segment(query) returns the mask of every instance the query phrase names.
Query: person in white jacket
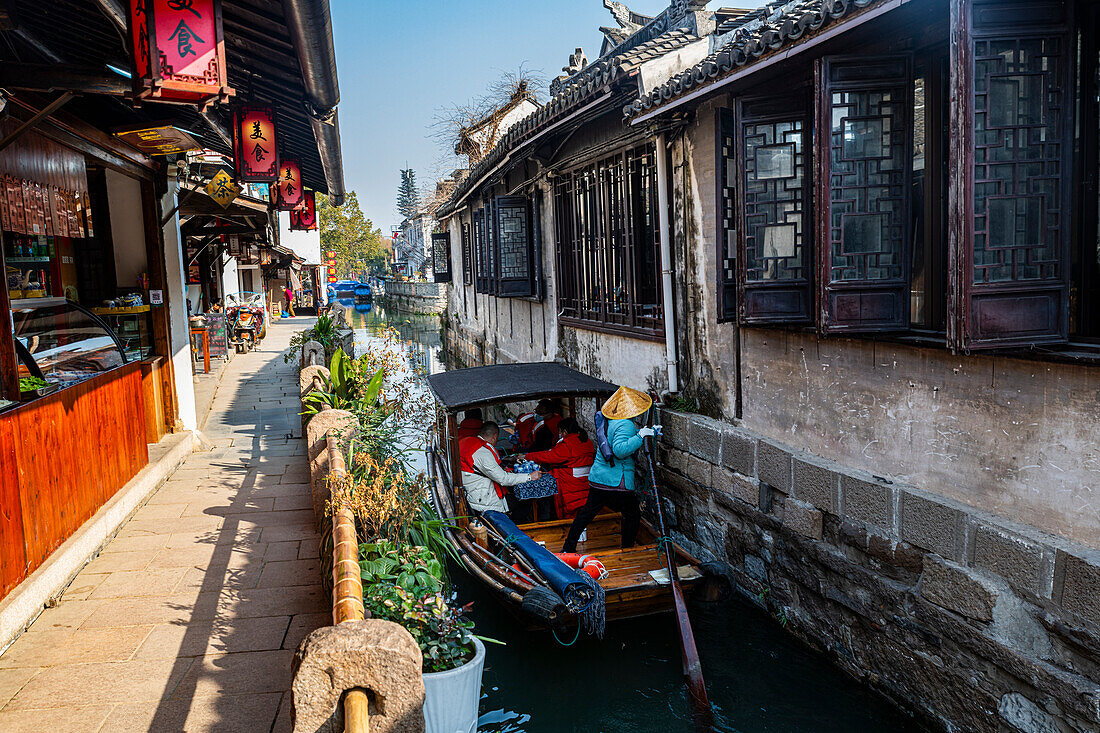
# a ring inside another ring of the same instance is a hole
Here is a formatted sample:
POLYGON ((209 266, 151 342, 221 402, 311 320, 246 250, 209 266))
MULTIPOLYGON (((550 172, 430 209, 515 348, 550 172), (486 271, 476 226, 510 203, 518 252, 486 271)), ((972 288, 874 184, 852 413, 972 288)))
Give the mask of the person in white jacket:
POLYGON ((509 509, 505 496, 505 488, 541 478, 541 473, 521 474, 511 473, 503 469, 495 446, 499 436, 499 426, 493 422, 485 422, 477 436, 462 438, 459 442, 461 476, 469 507, 479 512, 494 510, 507 513, 509 509))

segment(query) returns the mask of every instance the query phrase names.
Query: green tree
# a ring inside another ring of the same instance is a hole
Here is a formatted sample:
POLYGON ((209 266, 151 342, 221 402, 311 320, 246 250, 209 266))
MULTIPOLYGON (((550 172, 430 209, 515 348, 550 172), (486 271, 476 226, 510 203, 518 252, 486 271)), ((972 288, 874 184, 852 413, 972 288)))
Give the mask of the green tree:
POLYGON ((412 169, 404 169, 400 171, 401 177, 401 182, 398 189, 397 206, 398 211, 403 218, 408 219, 412 218, 415 214, 420 203, 416 184, 415 171, 412 169))
POLYGON ((324 252, 335 251, 337 277, 342 279, 352 272, 359 273, 383 274, 387 271, 390 258, 390 251, 382 231, 363 215, 355 192, 349 192, 343 205, 339 207, 332 206, 325 195, 318 194, 316 200, 322 248, 324 252))

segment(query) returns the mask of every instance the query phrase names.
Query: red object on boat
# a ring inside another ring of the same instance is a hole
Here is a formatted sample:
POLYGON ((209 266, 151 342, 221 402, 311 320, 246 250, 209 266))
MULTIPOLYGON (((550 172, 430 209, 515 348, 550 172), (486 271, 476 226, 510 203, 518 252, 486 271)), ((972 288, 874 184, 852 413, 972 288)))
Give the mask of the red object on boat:
POLYGON ((555 555, 567 565, 573 568, 583 570, 589 574, 594 580, 601 580, 607 576, 608 572, 603 564, 598 559, 591 555, 583 555, 575 553, 555 553, 555 555))

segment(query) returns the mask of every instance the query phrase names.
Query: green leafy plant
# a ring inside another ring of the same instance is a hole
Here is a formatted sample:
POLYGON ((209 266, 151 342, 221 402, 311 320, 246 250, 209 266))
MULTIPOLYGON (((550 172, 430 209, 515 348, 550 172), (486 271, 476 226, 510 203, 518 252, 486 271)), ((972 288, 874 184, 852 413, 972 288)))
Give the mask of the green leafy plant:
POLYGON ((21 392, 26 392, 48 387, 49 383, 42 379, 31 376, 28 376, 19 378, 19 387, 21 392))
POLYGON ((699 411, 698 400, 681 394, 673 398, 669 405, 670 409, 681 412, 696 413, 699 411))
POLYGON ((473 622, 465 617, 466 608, 455 608, 444 598, 443 566, 438 557, 427 547, 397 543, 383 538, 382 540, 360 544, 360 567, 364 585, 364 603, 373 618, 382 618, 403 625, 416 640, 422 651, 424 672, 432 672, 453 669, 467 661, 473 654, 473 622))
POLYGON ((364 380, 360 363, 350 357, 341 349, 337 349, 330 360, 328 377, 322 377, 325 386, 308 394, 303 401, 303 415, 314 415, 326 407, 347 410, 358 414, 379 407, 378 403, 385 377, 384 370, 378 369, 368 380, 364 380))
POLYGON ((289 349, 284 355, 284 363, 289 363, 297 358, 299 352, 304 345, 310 341, 315 341, 319 343, 325 348, 326 352, 336 346, 339 341, 339 335, 335 320, 330 314, 321 314, 313 326, 292 336, 289 349))
POLYGON ((457 607, 448 603, 441 593, 431 593, 418 596, 398 585, 378 582, 364 591, 364 604, 372 617, 393 621, 405 627, 417 642, 422 652, 424 673, 446 671, 461 666, 475 655, 472 630, 474 622, 466 617, 467 607, 457 607))
POLYGON ((443 591, 443 567, 438 557, 427 548, 413 545, 399 545, 389 539, 360 544, 360 566, 364 587, 388 583, 401 588, 418 597, 443 591))

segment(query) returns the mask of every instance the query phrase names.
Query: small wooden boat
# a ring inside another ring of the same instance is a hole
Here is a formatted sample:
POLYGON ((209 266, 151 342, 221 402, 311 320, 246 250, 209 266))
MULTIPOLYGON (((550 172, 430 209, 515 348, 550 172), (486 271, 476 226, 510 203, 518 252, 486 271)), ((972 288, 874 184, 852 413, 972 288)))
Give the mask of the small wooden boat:
MULTIPOLYGON (((457 432, 459 412, 481 407, 489 420, 507 404, 557 397, 567 402, 566 415, 575 415, 578 398, 604 399, 617 389, 614 385, 583 374, 561 364, 545 362, 496 365, 451 371, 428 376, 428 383, 440 407, 441 416, 428 448, 428 463, 435 508, 455 528, 449 533, 467 570, 521 616, 530 626, 557 629, 574 626, 579 611, 557 595, 538 568, 518 551, 512 538, 494 532, 490 522, 471 524, 472 513, 467 507, 461 484, 457 432)), ((663 553, 660 549, 658 533, 644 520, 635 547, 621 549, 620 514, 606 511, 588 526, 585 540, 578 544, 577 553, 596 556, 609 573, 600 582, 604 596, 607 621, 670 611, 674 607, 663 553)), ((553 520, 519 524, 518 529, 551 552, 559 552, 572 520, 553 520)), ((680 581, 686 596, 696 592, 707 579, 701 562, 674 544, 680 581)))

